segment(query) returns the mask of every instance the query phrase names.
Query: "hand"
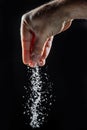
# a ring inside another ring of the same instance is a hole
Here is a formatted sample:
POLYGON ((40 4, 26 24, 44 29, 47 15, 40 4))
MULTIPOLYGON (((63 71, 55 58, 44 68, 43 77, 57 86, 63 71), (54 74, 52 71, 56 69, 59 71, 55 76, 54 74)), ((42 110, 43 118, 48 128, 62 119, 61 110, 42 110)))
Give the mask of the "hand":
POLYGON ((63 31, 64 31, 69 28, 72 22, 72 19, 68 17, 64 7, 64 5, 63 5, 57 1, 52 1, 37 8, 27 13, 22 16, 21 25, 21 37, 22 49, 22 53, 23 63, 29 65, 31 67, 35 67, 36 65, 43 66, 45 63, 51 49, 53 39, 54 35, 55 35, 63 31))

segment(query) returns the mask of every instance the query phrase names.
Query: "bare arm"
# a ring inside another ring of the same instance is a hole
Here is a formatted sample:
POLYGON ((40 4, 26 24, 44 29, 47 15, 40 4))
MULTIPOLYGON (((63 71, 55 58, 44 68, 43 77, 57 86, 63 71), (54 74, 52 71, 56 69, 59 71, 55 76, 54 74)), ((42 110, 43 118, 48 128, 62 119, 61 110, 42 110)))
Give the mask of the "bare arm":
POLYGON ((55 35, 69 28, 71 24, 73 19, 86 19, 87 17, 87 0, 57 0, 50 2, 39 7, 27 13, 22 16, 21 25, 21 35, 22 51, 22 55, 24 64, 27 64, 32 67, 39 65, 41 66, 45 64, 45 61, 50 51, 52 43, 53 37, 55 35))

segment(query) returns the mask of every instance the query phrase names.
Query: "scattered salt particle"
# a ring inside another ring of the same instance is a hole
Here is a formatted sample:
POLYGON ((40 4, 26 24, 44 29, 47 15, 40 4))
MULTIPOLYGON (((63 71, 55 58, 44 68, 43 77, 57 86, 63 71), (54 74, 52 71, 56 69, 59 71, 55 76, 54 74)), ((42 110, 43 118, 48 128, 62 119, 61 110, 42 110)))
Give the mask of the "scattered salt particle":
POLYGON ((23 99, 26 97, 22 96, 23 99))
POLYGON ((27 88, 28 87, 24 86, 24 89, 27 90, 27 88))
POLYGON ((53 103, 48 104, 51 106, 52 104, 53 103))
POLYGON ((23 107, 26 109, 26 106, 23 107))
MULTIPOLYGON (((42 70, 38 67, 34 67, 36 68, 32 69, 29 67, 27 67, 28 71, 27 70, 28 75, 27 73, 29 79, 28 86, 24 86, 24 88, 26 92, 27 100, 25 104, 26 107, 23 107, 26 109, 26 113, 25 110, 23 114, 27 116, 29 120, 29 123, 32 128, 40 128, 41 124, 42 126, 43 124, 46 120, 48 116, 49 116, 47 112, 50 110, 51 110, 52 102, 52 97, 53 99, 52 92, 52 85, 53 84, 49 83, 49 80, 47 76, 47 73, 42 74, 41 71, 42 70)), ((24 96, 23 97, 24 99, 24 96)))
POLYGON ((23 112, 24 116, 26 113, 27 112, 23 112))

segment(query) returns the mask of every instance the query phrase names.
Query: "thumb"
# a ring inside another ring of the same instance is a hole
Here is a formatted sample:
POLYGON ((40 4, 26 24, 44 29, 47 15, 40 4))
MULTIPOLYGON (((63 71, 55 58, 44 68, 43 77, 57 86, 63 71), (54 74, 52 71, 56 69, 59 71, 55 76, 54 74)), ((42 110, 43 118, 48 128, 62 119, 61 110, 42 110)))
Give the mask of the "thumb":
MULTIPOLYGON (((44 34, 41 35, 40 33, 39 36, 37 36, 35 35, 36 38, 35 39, 34 44, 31 45, 30 58, 32 62, 32 64, 36 62, 38 64, 43 55, 46 43, 47 39, 44 34)), ((45 58, 44 57, 44 59, 45 59, 45 58)))

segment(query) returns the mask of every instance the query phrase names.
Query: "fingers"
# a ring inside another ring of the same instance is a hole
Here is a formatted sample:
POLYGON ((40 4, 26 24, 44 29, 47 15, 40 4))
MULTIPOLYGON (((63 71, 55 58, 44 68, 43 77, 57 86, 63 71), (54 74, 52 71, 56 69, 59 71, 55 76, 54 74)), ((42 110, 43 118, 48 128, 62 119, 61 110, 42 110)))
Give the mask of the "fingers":
POLYGON ((31 55, 33 43, 35 42, 35 35, 33 31, 31 31, 31 28, 30 30, 28 23, 27 25, 26 19, 23 19, 21 22, 21 31, 20 29, 21 34, 21 38, 22 52, 22 59, 24 64, 28 64, 30 66, 34 66, 35 63, 33 61, 33 64, 30 56, 31 56, 31 55))
MULTIPOLYGON (((21 36, 22 50, 22 54, 23 62, 24 64, 28 64, 31 67, 35 67, 36 65, 43 66, 45 63, 46 59, 48 56, 51 49, 53 38, 53 36, 52 36, 46 40, 46 33, 41 32, 37 34, 28 27, 30 25, 25 22, 27 21, 23 21, 21 24, 21 36)), ((72 20, 71 20, 67 22, 66 22, 63 27, 61 31, 64 31, 69 28, 72 22, 72 20)))
POLYGON ((26 22, 25 24, 23 20, 21 23, 21 38, 22 52, 22 56, 23 62, 24 64, 28 64, 28 62, 30 58, 29 52, 30 46, 31 37, 32 37, 30 33, 26 27, 26 22))
POLYGON ((48 56, 50 52, 52 44, 53 38, 53 36, 52 36, 46 40, 44 48, 43 55, 42 55, 38 64, 40 65, 38 66, 42 66, 45 65, 46 59, 48 56))
POLYGON ((23 20, 21 23, 21 39, 22 51, 22 55, 23 63, 29 65, 31 67, 35 67, 36 65, 43 66, 45 63, 45 61, 50 51, 52 43, 53 37, 53 36, 49 38, 46 40, 45 35, 45 33, 43 33, 41 34, 40 32, 39 36, 37 35, 32 31, 31 31, 25 21, 23 20))

